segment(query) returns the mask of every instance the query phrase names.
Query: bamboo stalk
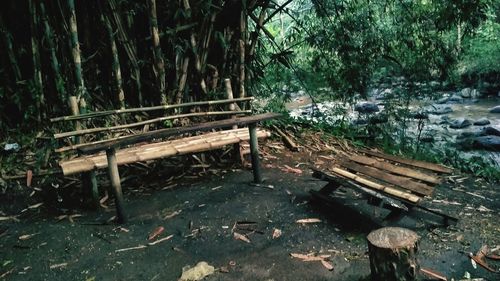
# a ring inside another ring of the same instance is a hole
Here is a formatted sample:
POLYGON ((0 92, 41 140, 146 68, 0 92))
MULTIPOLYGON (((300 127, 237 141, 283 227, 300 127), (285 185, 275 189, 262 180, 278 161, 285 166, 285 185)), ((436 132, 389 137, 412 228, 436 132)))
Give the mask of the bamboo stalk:
POLYGON ((266 0, 263 4, 261 8, 260 14, 257 22, 256 23, 255 29, 251 36, 251 44, 249 48, 249 53, 248 55, 250 59, 254 56, 258 39, 258 35, 260 30, 263 25, 265 18, 266 14, 266 10, 270 0, 266 0))
POLYGON ((15 53, 13 45, 12 36, 12 34, 8 31, 4 21, 3 20, 1 12, 0 15, 0 26, 1 32, 4 36, 5 43, 7 48, 7 52, 10 64, 12 68, 12 70, 14 74, 15 82, 17 83, 22 80, 21 70, 20 70, 18 62, 15 53))
POLYGON ((186 56, 183 61, 181 69, 181 74, 178 86, 178 90, 176 98, 176 104, 180 104, 182 102, 184 93, 184 89, 186 84, 188 71, 189 61, 189 57, 186 56))
POLYGON ((152 36, 152 40, 154 59, 154 66, 156 81, 157 90, 160 97, 161 103, 163 105, 167 104, 166 88, 165 65, 161 48, 158 27, 157 15, 156 6, 156 0, 149 0, 150 16, 150 25, 152 36))
POLYGON ((66 92, 65 83, 61 75, 59 63, 57 58, 55 45, 54 40, 54 36, 51 28, 50 27, 47 15, 45 12, 45 7, 43 2, 41 2, 40 7, 45 30, 45 38, 48 45, 50 51, 51 61, 51 66, 54 72, 55 82, 56 89, 60 97, 61 101, 66 102, 68 98, 66 92))
POLYGON ((247 12, 246 1, 242 1, 242 7, 240 19, 240 32, 239 49, 240 53, 239 62, 239 87, 240 85, 239 92, 239 97, 246 97, 245 88, 245 80, 246 76, 245 71, 245 57, 247 37, 246 32, 247 34, 247 12))
POLYGON ((116 0, 111 0, 107 3, 109 3, 114 19, 114 21, 117 27, 118 35, 120 41, 123 45, 133 69, 131 77, 135 82, 137 91, 139 106, 143 105, 142 89, 141 78, 141 72, 138 61, 137 56, 137 49, 136 45, 131 42, 125 31, 122 23, 121 18, 117 10, 116 0))
POLYGON ((356 175, 344 170, 334 167, 330 170, 344 177, 355 181, 359 183, 369 187, 386 193, 409 201, 413 203, 417 203, 420 201, 420 197, 407 192, 402 191, 370 181, 366 179, 356 175))
POLYGON ((121 70, 119 58, 117 47, 116 45, 115 34, 111 26, 109 19, 103 15, 102 20, 106 27, 111 46, 112 58, 112 67, 114 75, 115 81, 115 85, 117 93, 117 97, 120 105, 120 109, 125 109, 125 100, 122 82, 121 70))
MULTIPOLYGON (((199 116, 205 116, 228 115, 232 115, 235 113, 231 111, 219 111, 217 112, 199 112, 183 114, 161 117, 139 122, 109 127, 103 127, 72 131, 63 133, 54 134, 54 138, 57 139, 74 136, 79 136, 94 133, 108 131, 116 130, 134 127, 141 126, 154 123, 180 118, 199 116)), ((252 114, 251 110, 244 111, 240 111, 239 113, 246 114, 252 114)))
POLYGON ((91 118, 102 117, 115 114, 121 114, 139 112, 145 112, 159 110, 165 110, 185 107, 194 106, 225 104, 229 103, 251 101, 255 98, 251 97, 246 97, 244 98, 237 98, 230 100, 218 100, 202 101, 186 103, 177 104, 169 105, 164 105, 149 107, 136 108, 112 110, 96 112, 92 112, 85 114, 81 114, 77 116, 66 116, 58 117, 50 119, 51 122, 70 121, 86 119, 91 118))
POLYGON ((33 72, 33 78, 36 92, 35 95, 38 122, 41 122, 42 117, 45 118, 44 110, 45 106, 43 87, 42 74, 40 57, 38 37, 38 32, 39 20, 37 12, 36 5, 33 4, 33 0, 28 1, 30 13, 31 46, 32 48, 33 72))
POLYGON ((75 9, 74 0, 67 0, 68 5, 70 12, 70 20, 69 18, 70 26, 72 55, 74 66, 74 71, 76 82, 76 94, 78 99, 83 96, 86 96, 87 92, 85 87, 84 82, 82 71, 81 58, 81 54, 80 45, 78 39, 78 33, 76 15, 75 9))

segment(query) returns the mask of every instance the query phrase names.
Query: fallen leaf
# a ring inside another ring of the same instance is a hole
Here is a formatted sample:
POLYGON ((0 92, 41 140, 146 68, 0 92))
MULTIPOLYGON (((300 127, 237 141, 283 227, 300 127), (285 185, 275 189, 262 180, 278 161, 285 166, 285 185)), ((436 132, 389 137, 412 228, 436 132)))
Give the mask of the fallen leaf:
POLYGON ((149 241, 150 239, 150 241, 154 239, 158 236, 165 230, 163 226, 159 226, 156 228, 149 234, 148 239, 149 241))
POLYGON ((317 223, 321 222, 321 220, 317 218, 309 218, 305 219, 300 219, 295 222, 298 223, 305 224, 310 223, 317 223))
POLYGON ((321 260, 322 265, 330 271, 332 271, 334 268, 332 264, 324 260, 321 260))
POLYGON ((279 238, 282 235, 282 231, 279 229, 275 228, 273 231, 272 238, 275 239, 279 238))
POLYGON ((32 170, 27 170, 26 175, 26 185, 27 187, 31 187, 33 174, 32 170))
POLYGON ((421 272, 430 277, 435 279, 443 281, 447 281, 447 278, 443 275, 439 273, 429 269, 424 268, 420 268, 421 272))
POLYGON ((27 209, 34 209, 38 208, 44 204, 43 201, 42 203, 38 203, 27 207, 29 208, 27 209))
POLYGON ((38 234, 39 233, 36 233, 32 234, 28 234, 22 235, 17 238, 20 240, 27 240, 38 234))
POLYGON ((281 167, 280 170, 282 170, 284 172, 290 173, 301 174, 303 173, 301 169, 295 168, 293 168, 287 165, 284 165, 282 169, 281 167))
POLYGON ((53 269, 64 267, 65 267, 69 264, 67 263, 62 263, 58 264, 50 265, 51 266, 48 268, 53 269))
POLYGON ((236 232, 234 232, 233 235, 235 239, 243 241, 247 243, 251 243, 251 242, 246 236, 236 232))

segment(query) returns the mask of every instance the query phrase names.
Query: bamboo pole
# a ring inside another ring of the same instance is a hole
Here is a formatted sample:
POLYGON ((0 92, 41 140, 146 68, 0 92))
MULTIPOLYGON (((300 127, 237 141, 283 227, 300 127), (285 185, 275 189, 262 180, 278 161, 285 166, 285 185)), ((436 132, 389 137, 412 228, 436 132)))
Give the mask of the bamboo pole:
POLYGON ((245 88, 245 80, 246 76, 245 71, 245 53, 247 37, 246 32, 247 34, 247 12, 246 1, 244 0, 242 2, 242 7, 240 21, 240 32, 239 49, 240 53, 239 62, 239 87, 240 85, 239 92, 239 97, 246 97, 245 88))
POLYGON ((266 0, 263 4, 261 8, 260 14, 257 22, 256 23, 255 29, 251 36, 251 44, 249 48, 249 53, 248 55, 250 59, 254 56, 258 39, 259 32, 264 22, 266 14, 266 10, 270 0, 266 0))
POLYGON ((156 81, 157 90, 160 97, 161 104, 167 104, 166 87, 165 66, 164 60, 160 43, 160 39, 159 35, 158 26, 156 6, 156 0, 149 0, 150 16, 150 27, 152 36, 152 40, 154 59, 154 69, 156 81))
POLYGON ((49 24, 48 17, 45 11, 45 7, 43 2, 40 3, 40 8, 44 24, 45 34, 45 39, 49 48, 51 59, 51 66, 54 73, 56 89, 59 95, 62 102, 65 103, 68 99, 65 87, 65 83, 61 75, 59 63, 57 58, 55 45, 54 40, 54 36, 49 24))
POLYGON ((75 9, 74 0, 67 0, 68 5, 70 12, 70 20, 69 18, 70 26, 72 55, 74 64, 74 71, 76 82, 76 94, 78 99, 83 96, 86 97, 87 93, 84 83, 81 61, 81 54, 80 45, 78 39, 78 34, 76 14, 75 9))
POLYGON ((112 67, 114 75, 116 89, 117 93, 116 94, 120 105, 120 109, 125 109, 125 99, 124 95, 120 63, 119 58, 115 37, 115 33, 112 28, 111 24, 107 16, 103 15, 102 20, 106 27, 111 46, 112 60, 112 67))
POLYGON ((184 89, 186 84, 188 72, 189 61, 189 57, 186 56, 183 61, 181 69, 181 73, 178 85, 178 89, 176 99, 176 104, 180 104, 182 102, 184 94, 184 89))
POLYGON ((15 81, 17 83, 22 80, 21 70, 20 70, 15 53, 13 45, 12 36, 12 34, 8 31, 4 21, 3 20, 1 12, 0 14, 0 30, 3 35, 7 50, 7 53, 12 70, 14 75, 15 81))
POLYGON ((38 122, 41 122, 42 118, 45 118, 44 110, 45 106, 43 87, 42 74, 40 56, 39 48, 38 35, 39 19, 36 7, 37 6, 33 4, 33 0, 29 0, 28 2, 30 14, 30 20, 31 42, 32 55, 33 65, 33 79, 35 87, 35 98, 37 110, 37 114, 38 122))
POLYGON ((118 12, 117 7, 116 0, 111 0, 107 3, 109 3, 117 29, 118 38, 123 45, 129 59, 129 61, 132 66, 132 71, 133 75, 131 75, 133 80, 135 81, 138 97, 139 106, 143 105, 142 89, 141 76, 141 72, 138 61, 137 54, 137 48, 135 44, 130 40, 123 26, 120 15, 118 12))
POLYGON ((66 116, 58 117, 50 119, 51 122, 70 121, 86 119, 106 116, 116 114, 120 114, 140 112, 145 112, 159 110, 165 110, 193 106, 208 106, 212 105, 251 101, 255 98, 251 97, 247 97, 245 98, 237 98, 230 100, 218 100, 202 101, 186 103, 169 105, 164 105, 149 107, 135 108, 103 111, 97 112, 92 112, 85 114, 81 114, 77 116, 66 116))
MULTIPOLYGON (((79 136, 93 133, 124 129, 134 127, 141 126, 149 124, 156 123, 168 120, 190 117, 199 116, 207 116, 228 115, 232 115, 235 113, 232 111, 219 111, 217 112, 199 112, 183 114, 161 117, 139 122, 121 125, 109 127, 102 127, 87 129, 71 131, 71 132, 60 133, 54 134, 54 138, 57 139, 74 136, 79 136)), ((241 111, 238 113, 245 114, 251 114, 250 109, 245 111, 241 111)))
POLYGON ((401 191, 391 187, 386 186, 373 182, 361 177, 344 170, 334 167, 330 169, 330 170, 336 173, 341 176, 355 181, 366 186, 386 193, 393 196, 407 200, 413 203, 417 203, 420 201, 420 197, 412 194, 408 192, 401 191))

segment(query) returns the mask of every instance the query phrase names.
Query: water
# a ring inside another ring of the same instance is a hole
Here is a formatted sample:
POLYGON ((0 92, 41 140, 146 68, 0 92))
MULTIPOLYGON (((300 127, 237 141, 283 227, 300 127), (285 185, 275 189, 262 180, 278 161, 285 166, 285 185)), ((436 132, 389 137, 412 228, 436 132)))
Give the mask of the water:
MULTIPOLYGON (((464 99, 459 102, 453 103, 447 103, 439 106, 448 106, 453 110, 451 113, 439 115, 429 114, 429 119, 425 121, 425 125, 422 131, 422 136, 431 136, 435 140, 429 146, 437 149, 449 146, 460 141, 461 135, 465 132, 478 132, 482 129, 489 126, 500 128, 500 114, 489 113, 491 108, 500 104, 500 98, 494 97, 495 98, 469 99, 464 99), (448 122, 459 118, 470 119, 472 123, 482 118, 487 118, 491 123, 485 126, 476 126, 472 125, 461 129, 451 129, 448 122)), ((320 103, 317 106, 318 110, 325 116, 321 119, 313 114, 314 110, 310 98, 303 96, 297 96, 286 106, 290 111, 291 116, 297 118, 303 118, 312 122, 317 122, 321 121, 333 124, 338 120, 343 119, 349 122, 353 122, 358 119, 363 117, 355 111, 353 105, 348 105, 338 102, 333 101, 320 103)), ((467 159, 474 156, 478 156, 486 159, 490 159, 495 163, 500 166, 500 152, 495 152, 478 150, 468 151, 457 150, 460 156, 467 159)), ((426 100, 413 102, 409 110, 416 112, 424 110, 430 106, 435 105, 437 101, 426 100)), ((418 121, 412 121, 409 125, 408 134, 410 138, 416 139, 418 134, 418 121)), ((375 98, 371 98, 367 101, 381 104, 375 98)), ((383 106, 379 105, 381 112, 383 112, 383 106)))

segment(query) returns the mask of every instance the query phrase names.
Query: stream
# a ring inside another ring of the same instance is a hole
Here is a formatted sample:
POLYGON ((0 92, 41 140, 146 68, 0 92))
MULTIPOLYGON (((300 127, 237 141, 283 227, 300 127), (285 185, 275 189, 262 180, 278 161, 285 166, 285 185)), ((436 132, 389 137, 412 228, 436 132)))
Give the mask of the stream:
MULTIPOLYGON (((423 113, 426 118, 423 122, 424 126, 420 137, 423 142, 432 149, 437 149, 445 147, 454 147, 461 158, 467 159, 478 156, 500 166, 500 113, 491 113, 490 110, 494 107, 500 105, 500 97, 468 98, 463 98, 459 92, 454 93, 450 92, 442 94, 439 100, 426 99, 413 102, 410 106, 410 111, 416 113, 423 113), (489 147, 477 145, 478 140, 483 141, 486 137, 489 142, 489 147), (474 144, 464 148, 465 139, 474 144)), ((286 105, 292 117, 305 119, 311 122, 326 122, 332 124, 342 119, 346 120, 355 126, 366 126, 366 119, 382 115, 384 111, 384 101, 379 94, 388 90, 372 90, 369 98, 352 105, 348 105, 338 102, 323 102, 317 104, 317 108, 323 115, 323 118, 316 114, 310 98, 300 92, 292 95, 292 101, 286 105)), ((408 136, 416 141, 418 137, 418 120, 414 119, 410 123, 408 129, 408 136)), ((383 126, 384 122, 382 120, 379 126, 383 126)))

